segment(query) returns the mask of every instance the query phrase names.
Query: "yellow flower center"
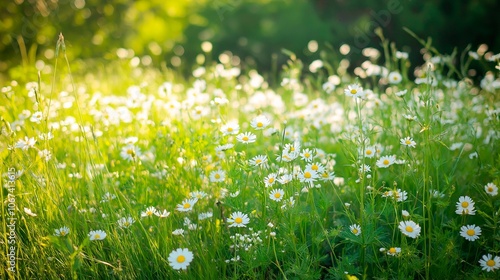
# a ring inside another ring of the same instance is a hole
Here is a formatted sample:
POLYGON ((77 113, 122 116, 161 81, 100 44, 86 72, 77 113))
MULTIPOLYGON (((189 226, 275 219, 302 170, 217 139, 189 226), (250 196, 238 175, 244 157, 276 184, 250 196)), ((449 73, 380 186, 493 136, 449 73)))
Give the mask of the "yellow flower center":
POLYGON ((407 140, 404 142, 408 145, 412 144, 411 143, 411 141, 409 140, 407 140))
POLYGON ((366 150, 366 154, 369 155, 373 154, 372 153, 372 151, 370 150, 366 150))
POLYGON ((128 155, 134 156, 135 154, 134 150, 132 149, 128 149, 127 152, 128 155))
POLYGON ((487 191, 489 192, 493 192, 493 188, 492 187, 488 187, 487 191))
POLYGON ((317 171, 319 168, 319 166, 315 164, 311 166, 311 169, 315 171, 317 171))
POLYGON ((258 128, 263 127, 263 123, 262 122, 258 122, 257 125, 257 127, 260 127, 258 128))
POLYGON ((389 160, 385 159, 383 162, 384 165, 389 165, 390 161, 389 163, 389 160))
POLYGON ((274 196, 277 200, 278 199, 281 197, 281 193, 277 192, 274 194, 274 196))
POLYGON ((493 267, 495 265, 495 261, 491 259, 486 262, 486 263, 489 267, 493 267))
POLYGON ((254 162, 257 164, 259 164, 263 161, 259 159, 258 159, 254 162))
POLYGON ((249 137, 245 136, 241 139, 244 141, 248 141, 249 139, 249 137))
POLYGON ((391 254, 395 254, 396 253, 396 249, 393 247, 392 246, 389 250, 390 255, 391 254))
POLYGON ((326 172, 325 171, 322 175, 323 178, 325 178, 329 177, 329 174, 326 172))
POLYGON ((232 132, 233 130, 234 129, 230 127, 226 130, 229 132, 232 132))
POLYGON ((466 201, 465 201, 461 203, 461 205, 463 208, 467 208, 469 205, 470 204, 466 201))
POLYGON ((304 157, 309 158, 310 156, 310 154, 309 153, 306 153, 305 152, 304 157))
POLYGON ((183 206, 184 209, 187 209, 191 207, 192 206, 188 203, 185 203, 183 206))
POLYGON ((234 222, 238 224, 241 224, 243 221, 244 220, 240 217, 236 217, 238 218, 235 218, 234 222))
POLYGON ((406 226, 406 231, 409 232, 413 232, 414 228, 413 230, 413 227, 409 226, 406 226))
POLYGON ((184 262, 186 258, 182 255, 181 255, 179 256, 178 256, 176 260, 177 260, 178 263, 183 263, 184 262))
POLYGON ((305 172, 304 175, 304 177, 308 179, 312 177, 311 173, 309 172, 305 172))
POLYGON ((351 95, 352 93, 353 95, 357 93, 357 90, 355 89, 351 89, 350 91, 351 95))
POLYGON ((270 183, 273 183, 275 179, 272 177, 268 179, 269 184, 270 183))
POLYGON ((100 235, 99 234, 95 234, 94 237, 96 239, 100 239, 100 235))
POLYGON ((220 179, 221 176, 219 176, 221 175, 217 173, 213 176, 217 179, 220 179))
POLYGON ((353 234, 357 234, 358 232, 359 231, 355 228, 353 228, 352 231, 353 234))
POLYGON ((467 235, 472 236, 476 235, 475 234, 475 230, 473 229, 469 229, 466 231, 467 235))

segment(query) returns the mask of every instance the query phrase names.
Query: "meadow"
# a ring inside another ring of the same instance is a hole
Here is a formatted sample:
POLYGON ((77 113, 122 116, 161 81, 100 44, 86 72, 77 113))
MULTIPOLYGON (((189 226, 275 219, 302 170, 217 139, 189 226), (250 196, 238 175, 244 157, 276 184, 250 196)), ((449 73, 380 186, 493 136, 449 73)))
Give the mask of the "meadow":
POLYGON ((367 60, 352 70, 348 56, 349 46, 342 46, 340 52, 321 51, 321 58, 306 66, 290 51, 288 64, 274 74, 279 82, 271 85, 270 76, 245 67, 236 56, 211 54, 208 42, 189 78, 182 77, 172 67, 153 67, 123 48, 111 62, 68 59, 69 49, 60 37, 53 61, 47 61, 41 75, 12 80, 0 87, 2 122, 0 148, 2 179, 2 279, 498 279, 500 266, 500 202, 497 187, 500 183, 499 55, 480 50, 444 55, 427 45, 423 54, 426 63, 417 67, 408 64, 408 55, 384 40, 382 52, 371 48, 362 50, 367 60), (469 65, 478 62, 488 69, 482 77, 470 77, 469 65))

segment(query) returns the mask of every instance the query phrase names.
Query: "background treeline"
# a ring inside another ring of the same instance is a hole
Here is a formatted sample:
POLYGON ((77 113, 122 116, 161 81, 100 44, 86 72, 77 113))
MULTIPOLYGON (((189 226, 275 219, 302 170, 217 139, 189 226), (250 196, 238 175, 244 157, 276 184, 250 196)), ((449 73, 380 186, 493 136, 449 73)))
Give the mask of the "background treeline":
POLYGON ((285 57, 281 52, 282 47, 291 50, 307 62, 319 57, 319 53, 311 54, 307 48, 308 41, 317 40, 321 49, 337 48, 345 43, 351 46, 350 59, 355 62, 359 59, 361 49, 369 46, 380 48, 380 43, 372 30, 381 26, 387 39, 397 42, 397 48, 409 51, 414 64, 419 63, 421 45, 402 29, 407 27, 423 38, 432 37, 434 47, 444 53, 451 53, 455 47, 461 51, 470 43, 473 51, 483 42, 494 52, 500 52, 500 37, 498 33, 500 18, 496 15, 500 8, 500 2, 495 0, 425 0, 421 1, 401 0, 368 0, 358 1, 336 0, 197 0, 170 1, 160 0, 13 0, 0 6, 0 73, 5 76, 22 61, 27 65, 33 65, 36 59, 51 60, 53 56, 59 32, 63 32, 71 55, 75 58, 115 58, 117 48, 131 49, 136 56, 150 56, 153 64, 165 63, 171 67, 173 57, 180 57, 173 62, 174 66, 184 71, 190 71, 197 55, 202 52, 200 42, 209 41, 213 43, 213 57, 227 50, 248 63, 257 65, 263 71, 272 70, 273 65, 283 62, 285 57))

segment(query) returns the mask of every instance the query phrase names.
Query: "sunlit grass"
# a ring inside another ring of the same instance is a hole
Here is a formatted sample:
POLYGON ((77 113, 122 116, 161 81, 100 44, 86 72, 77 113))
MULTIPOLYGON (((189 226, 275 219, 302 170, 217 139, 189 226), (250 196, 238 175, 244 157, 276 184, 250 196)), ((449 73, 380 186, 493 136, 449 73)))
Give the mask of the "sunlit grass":
MULTIPOLYGON (((42 76, 40 81, 12 81, 2 87, 2 135, 1 148, 3 183, 2 227, 8 234, 9 217, 15 214, 15 273, 3 270, 3 277, 46 279, 76 278, 95 279, 341 279, 353 276, 366 279, 474 279, 495 278, 500 263, 498 194, 499 158, 498 71, 490 61, 492 71, 476 86, 447 63, 449 57, 430 52, 430 61, 417 71, 418 80, 408 80, 408 63, 402 53, 386 49, 387 61, 381 61, 375 50, 367 51, 369 58, 354 76, 325 56, 315 73, 306 72, 294 55, 280 73, 282 84, 271 87, 255 70, 244 71, 235 66, 218 64, 200 65, 186 81, 170 70, 142 67, 122 58, 107 65, 69 71, 75 64, 68 60, 60 44, 61 50, 50 76, 42 76), (9 213, 9 193, 15 195, 15 212, 9 213), (481 233, 469 231, 471 224, 480 227, 481 233)), ((1 261, 8 264, 7 254, 1 254, 1 261)), ((7 234, 1 242, 10 242, 7 234)))

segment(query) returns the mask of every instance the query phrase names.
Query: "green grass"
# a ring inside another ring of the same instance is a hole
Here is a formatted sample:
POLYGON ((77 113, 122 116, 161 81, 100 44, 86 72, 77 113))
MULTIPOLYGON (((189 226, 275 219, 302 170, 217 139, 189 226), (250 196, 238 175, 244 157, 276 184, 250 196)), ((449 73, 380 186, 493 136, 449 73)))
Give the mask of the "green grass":
MULTIPOLYGON (((0 257, 3 278, 40 279, 287 279, 473 279, 497 278, 499 271, 486 272, 479 263, 484 254, 500 255, 499 198, 484 191, 487 183, 500 184, 498 89, 474 85, 462 74, 468 71, 452 64, 435 62, 432 67, 421 67, 418 76, 425 77, 420 85, 408 79, 409 64, 384 43, 387 60, 371 59, 372 67, 402 74, 402 82, 388 85, 386 75, 351 74, 329 54, 323 56, 323 67, 317 74, 304 70, 302 63, 293 56, 280 73, 282 85, 270 86, 254 72, 227 65, 204 64, 204 74, 184 80, 172 70, 131 66, 128 60, 77 62, 68 61, 62 40, 58 42, 59 57, 38 81, 18 79, 1 86, 2 128, 0 151, 3 177, 2 202, 3 253, 0 257), (168 262, 169 253, 179 248, 187 248, 194 255, 186 270, 175 270, 168 262), (243 144, 221 131, 232 121, 239 123, 239 132, 252 132, 257 137, 255 143, 243 144), (475 215, 455 214, 460 196, 469 196, 474 202, 475 215), (403 221, 413 221, 422 228, 417 238, 405 236, 397 226, 403 221), (482 229, 479 239, 470 242, 460 235, 461 226, 474 224, 482 229), (194 191, 204 192, 190 211, 182 212, 175 208, 194 191), (302 182, 315 173, 306 167, 309 163, 325 167, 325 179, 320 176, 311 183, 302 182), (232 227, 231 214, 239 211, 248 216, 250 222, 243 227, 232 227), (343 93, 352 84, 360 84, 367 94, 362 100, 343 93), (265 130, 251 128, 251 121, 260 114, 272 121, 265 130), (150 206, 171 213, 166 217, 140 215, 150 206), (321 87, 332 74, 339 77, 334 90, 328 93, 321 87), (8 271, 9 243, 12 239, 16 259, 13 273, 8 271), (380 157, 395 155, 396 162, 386 168, 377 166, 380 157), (108 235, 102 240, 89 241, 90 230, 103 230, 108 235), (269 160, 265 166, 252 166, 250 159, 263 154, 269 160), (314 157, 311 163, 298 156, 293 160, 293 148, 298 154, 308 149, 314 157), (216 170, 224 171, 222 183, 211 180, 210 176, 216 170), (272 190, 283 190, 282 200, 278 202, 269 197, 272 190), (121 228, 117 220, 129 217, 135 221, 129 227, 121 228), (401 139, 411 137, 416 143, 415 147, 402 146, 401 139), (65 236, 55 236, 55 230, 65 226, 71 231, 65 236), (22 149, 24 137, 37 139, 35 144, 22 149), (8 226, 12 217, 17 218, 11 239, 8 226), (283 184, 277 181, 285 174, 290 174, 290 182, 283 184), (270 186, 266 187, 267 175, 278 174, 270 186), (36 111, 43 112, 39 122, 30 121, 36 111), (387 254, 391 246, 402 250, 394 256, 387 254), (15 211, 9 212, 9 200, 13 194, 15 211), (358 236, 349 226, 357 224, 361 230, 358 236), (54 136, 49 141, 39 138, 49 132, 54 136), (51 157, 45 160, 42 150, 50 151, 51 157), (395 93, 403 90, 408 92, 399 98, 395 93)), ((481 59, 492 68, 490 74, 499 77, 493 64, 481 59)), ((472 58, 466 55, 459 61, 468 66, 472 58)), ((433 57, 446 57, 431 52, 433 57)))

